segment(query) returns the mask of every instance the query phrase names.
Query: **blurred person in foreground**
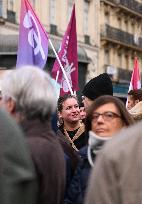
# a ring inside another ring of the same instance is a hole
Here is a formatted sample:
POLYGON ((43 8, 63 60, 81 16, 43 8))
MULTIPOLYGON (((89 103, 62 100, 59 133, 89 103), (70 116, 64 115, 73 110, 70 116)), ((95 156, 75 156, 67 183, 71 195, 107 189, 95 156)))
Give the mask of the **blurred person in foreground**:
POLYGON ((123 130, 113 139, 107 143, 103 150, 98 157, 91 176, 87 195, 85 204, 122 204, 141 203, 142 197, 142 121, 125 130, 123 130))
POLYGON ((3 204, 37 204, 37 183, 35 171, 31 156, 27 145, 25 141, 24 136, 22 132, 14 120, 4 111, 0 110, 0 203, 3 204))
POLYGON ((26 139, 30 149, 32 158, 34 163, 38 181, 38 186, 37 203, 44 204, 50 203, 55 204, 62 204, 63 202, 65 183, 65 168, 64 155, 61 147, 55 135, 51 128, 51 114, 56 110, 56 104, 57 100, 54 87, 48 74, 43 71, 37 67, 31 66, 24 66, 20 68, 15 70, 10 73, 6 74, 1 83, 2 95, 2 104, 21 126, 26 136, 26 139))
MULTIPOLYGON (((99 155, 104 144, 106 142, 112 138, 118 131, 124 127, 128 126, 132 124, 133 124, 133 120, 130 115, 126 109, 125 105, 117 98, 112 96, 105 95, 96 99, 88 109, 85 123, 86 131, 89 132, 88 150, 84 151, 84 155, 82 155, 82 160, 78 166, 69 188, 67 192, 67 195, 65 199, 65 204, 82 204, 84 200, 84 196, 85 196, 88 184, 88 180, 90 173, 91 168, 95 165, 96 156, 98 156, 99 155)), ((95 186, 95 181, 94 184, 95 186)))

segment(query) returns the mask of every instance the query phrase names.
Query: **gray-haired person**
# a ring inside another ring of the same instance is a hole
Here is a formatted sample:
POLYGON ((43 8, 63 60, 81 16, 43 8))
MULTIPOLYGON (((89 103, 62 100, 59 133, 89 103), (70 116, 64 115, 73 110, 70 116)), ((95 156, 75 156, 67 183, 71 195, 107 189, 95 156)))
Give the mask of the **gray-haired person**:
POLYGON ((56 96, 55 92, 56 92, 51 80, 50 76, 42 70, 36 67, 30 66, 25 66, 18 69, 16 69, 5 75, 1 83, 2 93, 2 104, 13 116, 23 129, 25 133, 27 141, 29 145, 33 161, 34 162, 38 180, 38 191, 38 203, 43 204, 51 203, 54 204, 60 204, 63 202, 65 183, 65 166, 64 155, 59 143, 51 128, 51 114, 55 111, 57 102, 56 96))

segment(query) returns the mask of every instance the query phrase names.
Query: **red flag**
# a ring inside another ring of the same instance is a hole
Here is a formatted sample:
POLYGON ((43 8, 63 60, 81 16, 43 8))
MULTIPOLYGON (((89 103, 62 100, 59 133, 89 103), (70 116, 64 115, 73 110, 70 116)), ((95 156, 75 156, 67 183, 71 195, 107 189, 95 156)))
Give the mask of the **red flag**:
POLYGON ((135 57, 134 62, 134 68, 132 73, 131 80, 129 88, 129 92, 131 90, 136 90, 141 88, 140 71, 139 73, 139 70, 138 61, 137 57, 135 57))
MULTIPOLYGON (((59 58, 63 66, 67 77, 69 81, 71 87, 73 91, 77 91, 78 89, 78 64, 77 45, 76 24, 75 8, 75 4, 74 4, 71 17, 66 31, 61 44, 60 49, 58 53, 59 58)), ((66 81, 59 64, 57 60, 56 58, 52 71, 52 76, 55 80, 58 72, 59 70, 58 82, 61 86, 61 89, 60 94, 63 95, 69 92, 69 89, 66 81)))
MULTIPOLYGON (((132 74, 130 83, 128 92, 131 90, 136 90, 141 88, 141 82, 139 69, 137 56, 136 58, 135 56, 134 63, 134 68, 132 74)), ((126 106, 127 108, 128 106, 128 99, 127 97, 126 106)))

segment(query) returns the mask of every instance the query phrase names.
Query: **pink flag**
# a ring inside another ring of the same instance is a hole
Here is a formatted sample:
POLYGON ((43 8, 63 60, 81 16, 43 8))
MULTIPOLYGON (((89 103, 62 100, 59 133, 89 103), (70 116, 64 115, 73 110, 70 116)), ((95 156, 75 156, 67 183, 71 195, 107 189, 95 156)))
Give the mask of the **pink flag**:
POLYGON ((134 68, 132 73, 131 80, 129 88, 129 92, 131 90, 136 90, 141 88, 140 71, 139 73, 139 70, 138 61, 137 57, 135 57, 134 62, 134 68))
POLYGON ((20 22, 19 37, 19 41, 17 57, 17 63, 16 67, 19 67, 23 65, 33 65, 38 66, 43 69, 45 65, 47 59, 48 51, 48 37, 46 32, 40 22, 28 0, 21 0, 21 11, 20 22))
MULTIPOLYGON (((131 90, 136 90, 141 88, 141 82, 139 69, 137 56, 136 58, 135 56, 134 63, 134 68, 132 74, 130 83, 128 92, 131 90)), ((128 99, 127 97, 126 106, 128 109, 128 99)))
MULTIPOLYGON (((75 8, 75 4, 74 4, 71 17, 66 31, 61 44, 60 49, 58 53, 59 58, 63 66, 67 77, 69 81, 71 87, 73 91, 77 91, 78 89, 78 64, 77 45, 76 24, 75 8)), ((58 73, 59 72, 58 80, 57 80, 60 85, 61 85, 61 89, 60 94, 63 95, 69 92, 69 89, 66 81, 59 64, 56 58, 52 71, 52 76, 55 80, 58 73)))

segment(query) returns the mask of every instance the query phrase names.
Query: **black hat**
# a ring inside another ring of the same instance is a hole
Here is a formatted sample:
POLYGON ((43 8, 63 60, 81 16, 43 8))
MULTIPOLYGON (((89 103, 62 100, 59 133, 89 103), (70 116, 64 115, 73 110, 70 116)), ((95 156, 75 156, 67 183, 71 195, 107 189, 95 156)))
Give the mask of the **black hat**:
POLYGON ((108 74, 106 73, 104 73, 92 79, 85 85, 82 94, 83 92, 83 95, 92 100, 93 100, 99 97, 99 96, 106 95, 113 95, 113 88, 111 80, 108 74))

